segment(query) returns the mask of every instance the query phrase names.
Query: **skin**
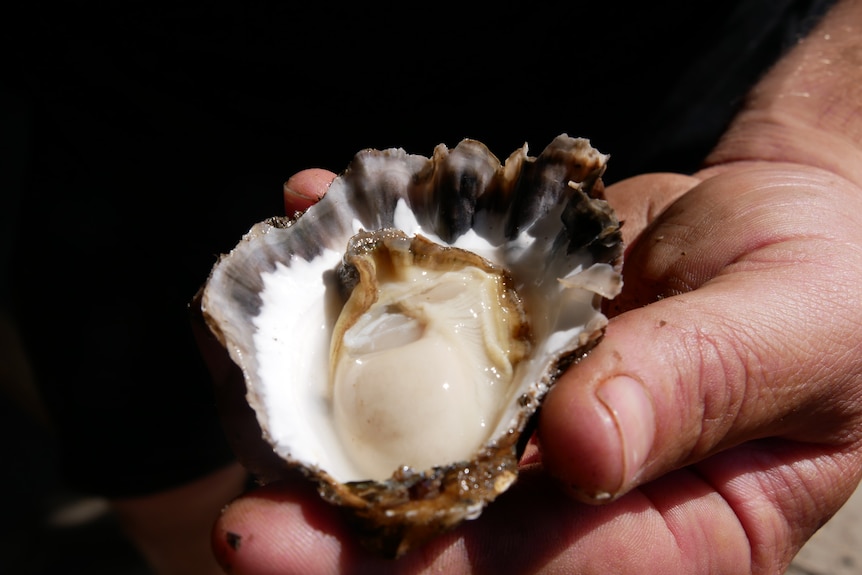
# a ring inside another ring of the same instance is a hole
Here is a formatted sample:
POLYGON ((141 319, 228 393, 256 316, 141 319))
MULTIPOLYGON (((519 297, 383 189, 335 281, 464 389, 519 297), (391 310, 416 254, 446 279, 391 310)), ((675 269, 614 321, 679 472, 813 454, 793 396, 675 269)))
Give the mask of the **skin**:
MULTIPOLYGON (((335 510, 324 503, 306 482, 289 479, 242 496, 225 509, 212 531, 216 557, 230 573, 258 575, 300 573, 731 573, 782 574, 802 545, 849 497, 862 477, 862 305, 862 80, 862 1, 848 0, 838 3, 810 36, 796 46, 758 85, 701 172, 692 175, 646 174, 609 187, 606 194, 625 224, 627 246, 623 293, 607 307, 612 318, 603 343, 559 379, 543 406, 535 445, 528 451, 518 483, 479 517, 395 562, 375 558, 359 548, 335 510)), ((298 173, 286 183, 288 212, 323 195, 333 173, 318 171, 298 173)))
POLYGON ((113 499, 110 503, 124 532, 140 553, 154 573, 161 575, 216 575, 224 572, 213 556, 208 542, 212 524, 225 502, 235 497, 243 491, 247 477, 245 470, 235 462, 193 482, 150 495, 132 498, 113 499))

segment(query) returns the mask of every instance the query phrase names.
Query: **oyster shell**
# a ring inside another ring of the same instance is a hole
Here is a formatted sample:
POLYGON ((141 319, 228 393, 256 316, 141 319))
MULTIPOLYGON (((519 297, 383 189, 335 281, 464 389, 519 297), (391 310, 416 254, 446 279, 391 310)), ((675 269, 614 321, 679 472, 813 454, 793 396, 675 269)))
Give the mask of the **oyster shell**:
POLYGON ((322 498, 348 511, 366 545, 395 557, 435 535, 477 515, 516 480, 518 460, 531 431, 530 421, 558 374, 599 342, 606 323, 600 302, 619 293, 622 246, 618 220, 601 197, 601 178, 607 159, 584 139, 559 135, 538 157, 528 156, 526 144, 502 163, 480 142, 465 139, 452 149, 439 144, 430 159, 397 149, 360 151, 318 204, 292 218, 273 218, 255 225, 229 254, 222 256, 212 270, 199 302, 204 321, 243 373, 245 397, 256 421, 253 433, 237 436, 239 458, 265 483, 292 467, 316 482, 322 498))

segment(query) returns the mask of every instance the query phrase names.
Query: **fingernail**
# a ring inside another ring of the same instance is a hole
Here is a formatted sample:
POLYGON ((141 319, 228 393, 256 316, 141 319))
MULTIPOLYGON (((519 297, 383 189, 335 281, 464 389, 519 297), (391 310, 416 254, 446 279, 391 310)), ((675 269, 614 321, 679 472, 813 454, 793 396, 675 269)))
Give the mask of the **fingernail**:
POLYGON ((289 185, 289 181, 283 183, 283 191, 284 195, 289 196, 293 198, 308 200, 309 198, 305 195, 301 194, 291 187, 289 185))
POLYGON ((621 468, 616 475, 621 478, 617 493, 628 488, 640 472, 652 447, 655 436, 655 414, 651 400, 642 384, 633 378, 626 376, 616 376, 602 383, 596 392, 598 398, 608 410, 615 423, 620 436, 622 455, 620 462, 621 468))
POLYGON ((292 212, 303 212, 320 199, 318 198, 313 198, 300 193, 288 185, 290 181, 283 183, 283 195, 286 211, 288 214, 292 212))

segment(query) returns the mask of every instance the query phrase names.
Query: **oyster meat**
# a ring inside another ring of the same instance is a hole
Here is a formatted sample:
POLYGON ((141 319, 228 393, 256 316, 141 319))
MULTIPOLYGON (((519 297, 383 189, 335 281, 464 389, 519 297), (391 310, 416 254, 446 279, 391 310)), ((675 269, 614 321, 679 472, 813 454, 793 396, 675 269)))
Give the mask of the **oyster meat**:
POLYGON ((429 159, 397 149, 360 151, 318 204, 291 218, 273 218, 255 225, 231 252, 218 259, 200 295, 202 317, 242 374, 244 396, 254 431, 234 432, 236 454, 263 483, 279 477, 288 469, 298 469, 314 482, 323 498, 345 510, 367 546, 394 557, 467 519, 474 518, 516 480, 519 459, 540 402, 559 374, 599 342, 607 321, 600 302, 619 293, 622 246, 618 220, 600 194, 607 157, 593 149, 587 140, 562 134, 534 158, 522 146, 501 163, 481 142, 464 140, 451 150, 441 143, 429 159))

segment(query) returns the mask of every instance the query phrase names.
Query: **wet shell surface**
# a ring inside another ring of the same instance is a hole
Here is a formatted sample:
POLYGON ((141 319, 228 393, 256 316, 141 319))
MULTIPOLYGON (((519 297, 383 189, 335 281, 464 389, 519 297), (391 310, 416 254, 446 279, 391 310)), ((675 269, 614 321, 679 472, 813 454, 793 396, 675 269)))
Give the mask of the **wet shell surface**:
POLYGON ((524 145, 501 163, 480 141, 464 140, 453 149, 438 145, 430 158, 396 149, 360 151, 320 202, 295 217, 270 219, 255 225, 232 251, 218 260, 202 292, 200 307, 206 324, 242 372, 244 397, 255 420, 255 433, 243 435, 236 448, 240 458, 263 483, 277 478, 287 469, 298 469, 317 485, 321 497, 347 512, 364 544, 392 558, 480 513, 517 480, 519 458, 531 431, 530 422, 557 376, 599 342, 607 322, 600 302, 619 293, 622 246, 618 220, 601 196, 606 157, 584 140, 561 134, 534 158, 524 145))

